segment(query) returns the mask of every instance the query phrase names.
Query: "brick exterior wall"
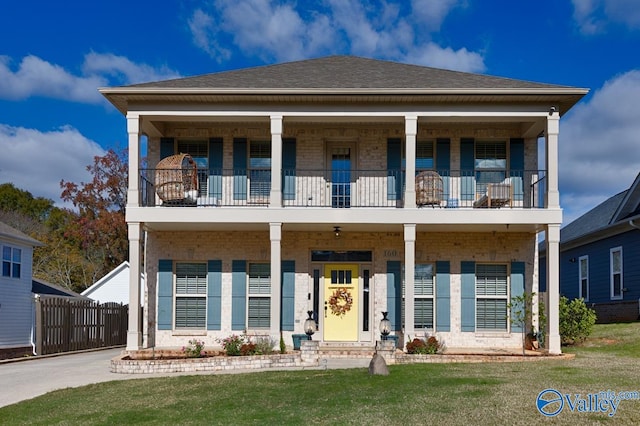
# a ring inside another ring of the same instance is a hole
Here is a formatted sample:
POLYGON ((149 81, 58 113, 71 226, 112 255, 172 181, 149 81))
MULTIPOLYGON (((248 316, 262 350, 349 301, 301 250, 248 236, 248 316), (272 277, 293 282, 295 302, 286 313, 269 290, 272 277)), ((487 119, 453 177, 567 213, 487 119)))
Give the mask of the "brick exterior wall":
POLYGON ((639 301, 618 301, 620 302, 600 303, 594 303, 592 304, 587 302, 587 306, 595 310, 597 317, 597 324, 603 324, 621 322, 630 322, 640 320, 640 314, 639 301))

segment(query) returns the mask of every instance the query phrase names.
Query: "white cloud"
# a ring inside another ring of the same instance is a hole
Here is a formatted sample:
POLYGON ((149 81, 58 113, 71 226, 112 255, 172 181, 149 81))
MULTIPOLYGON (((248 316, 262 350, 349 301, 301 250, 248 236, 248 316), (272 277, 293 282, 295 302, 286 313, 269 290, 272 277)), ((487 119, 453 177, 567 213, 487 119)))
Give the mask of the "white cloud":
POLYGON ((637 106, 637 101, 640 97, 640 70, 633 70, 607 81, 602 88, 595 92, 590 100, 577 105, 561 122, 559 153, 562 205, 567 212, 565 223, 571 220, 612 196, 628 188, 640 171, 640 150, 638 146, 640 131, 640 110, 637 106))
POLYGON ((19 189, 30 191, 35 197, 40 196, 51 199, 59 205, 63 205, 60 199, 61 189, 59 184, 61 180, 79 183, 88 181, 92 178, 85 168, 92 163, 94 156, 104 155, 104 150, 95 142, 86 138, 75 129, 71 127, 64 127, 58 130, 47 132, 19 127, 13 127, 0 124, 0 150, 2 154, 0 158, 0 183, 12 182, 19 189))
POLYGON ((621 24, 632 30, 640 29, 640 10, 637 0, 572 0, 574 7, 574 19, 580 30, 584 34, 590 35, 600 33, 605 31, 610 24, 621 24))
POLYGON ((246 55, 255 55, 266 61, 286 61, 331 54, 345 53, 394 60, 471 72, 480 72, 485 70, 484 62, 481 54, 463 48, 456 50, 450 47, 442 47, 432 41, 431 34, 440 30, 443 21, 452 9, 466 4, 459 0, 414 0, 411 4, 401 1, 325 0, 323 8, 310 12, 306 9, 306 3, 271 0, 214 0, 210 9, 198 9, 193 13, 189 22, 194 44, 218 60, 230 58, 230 51, 219 47, 227 40, 246 55))
POLYGON ((83 75, 75 75, 60 66, 46 61, 36 56, 30 55, 23 58, 16 70, 11 69, 12 59, 5 56, 0 57, 0 99, 15 100, 21 100, 37 96, 90 104, 97 104, 106 102, 97 89, 107 85, 129 84, 145 81, 153 81, 179 77, 179 74, 164 67, 157 69, 145 64, 137 64, 124 57, 111 54, 100 54, 92 52, 84 56, 83 75))

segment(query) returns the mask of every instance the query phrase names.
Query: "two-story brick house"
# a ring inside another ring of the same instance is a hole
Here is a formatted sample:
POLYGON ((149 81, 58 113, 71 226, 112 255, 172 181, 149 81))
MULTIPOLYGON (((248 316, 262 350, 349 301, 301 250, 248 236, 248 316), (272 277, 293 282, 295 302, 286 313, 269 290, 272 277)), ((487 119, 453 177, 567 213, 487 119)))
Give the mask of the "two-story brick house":
POLYGON ((508 304, 513 296, 538 290, 537 235, 546 232, 548 260, 548 346, 551 353, 560 353, 558 326, 558 240, 562 217, 558 189, 558 160, 559 118, 587 93, 586 89, 485 76, 347 56, 329 57, 151 83, 100 89, 104 96, 126 116, 129 137, 130 175, 126 218, 129 228, 132 305, 141 297, 146 297, 143 319, 132 310, 127 348, 180 346, 195 335, 214 347, 218 338, 245 331, 277 337, 301 333, 308 309, 314 312, 320 330, 313 337, 325 346, 335 342, 372 347, 380 337, 378 327, 383 311, 388 311, 394 334, 404 337, 436 333, 450 347, 520 347, 519 327, 509 322, 508 304), (147 144, 147 166, 139 166, 144 136, 147 144), (146 294, 139 294, 141 271, 147 274, 146 294))

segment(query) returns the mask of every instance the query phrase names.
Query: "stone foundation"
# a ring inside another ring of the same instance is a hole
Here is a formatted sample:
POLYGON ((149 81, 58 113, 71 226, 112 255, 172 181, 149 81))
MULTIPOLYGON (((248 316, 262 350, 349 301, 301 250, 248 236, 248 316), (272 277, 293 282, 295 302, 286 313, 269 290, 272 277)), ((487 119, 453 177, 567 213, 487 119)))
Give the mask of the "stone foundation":
POLYGON ((26 347, 8 348, 0 348, 0 360, 4 359, 19 358, 33 355, 33 348, 30 346, 26 347))

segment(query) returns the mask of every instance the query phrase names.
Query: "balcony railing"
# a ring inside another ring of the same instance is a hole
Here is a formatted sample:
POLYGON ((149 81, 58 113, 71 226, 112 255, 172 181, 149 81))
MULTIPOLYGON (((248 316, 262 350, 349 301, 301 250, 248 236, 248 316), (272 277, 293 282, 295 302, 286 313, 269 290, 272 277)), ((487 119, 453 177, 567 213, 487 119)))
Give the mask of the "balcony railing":
MULTIPOLYGON (((416 199, 418 207, 427 208, 543 208, 546 186, 545 171, 497 170, 467 171, 454 170, 438 171, 419 171, 416 177, 416 199)), ((400 170, 354 170, 297 169, 282 171, 282 207, 347 208, 402 208, 405 204, 406 174, 400 170)), ((244 170, 234 169, 198 170, 197 182, 184 180, 178 172, 172 181, 166 182, 166 170, 142 169, 141 176, 140 205, 145 206, 182 206, 207 207, 250 206, 266 207, 270 204, 271 170, 244 170)))

